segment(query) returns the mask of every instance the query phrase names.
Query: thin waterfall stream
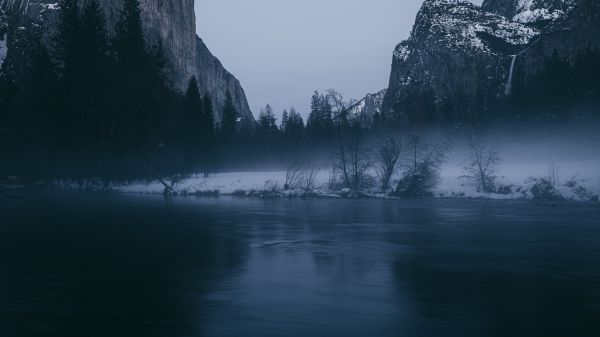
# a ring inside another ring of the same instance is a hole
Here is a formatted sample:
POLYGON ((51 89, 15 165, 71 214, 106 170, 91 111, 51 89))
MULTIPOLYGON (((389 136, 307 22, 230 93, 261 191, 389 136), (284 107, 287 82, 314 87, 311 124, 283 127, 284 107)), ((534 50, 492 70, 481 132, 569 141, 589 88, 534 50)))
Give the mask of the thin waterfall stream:
POLYGON ((516 55, 512 55, 512 59, 510 68, 509 75, 505 88, 505 95, 510 95, 512 92, 512 84, 514 68, 516 63, 516 60, 518 55, 514 54, 516 55))

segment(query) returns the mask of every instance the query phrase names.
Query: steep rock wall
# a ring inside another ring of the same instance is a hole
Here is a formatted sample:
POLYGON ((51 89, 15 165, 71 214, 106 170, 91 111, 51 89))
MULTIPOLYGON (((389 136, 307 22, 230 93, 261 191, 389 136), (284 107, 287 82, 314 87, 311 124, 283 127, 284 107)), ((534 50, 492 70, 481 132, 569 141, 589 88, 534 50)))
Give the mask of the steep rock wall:
MULTIPOLYGON (((194 0, 140 0, 140 5, 146 38, 150 44, 161 44, 165 53, 168 69, 168 76, 174 88, 184 91, 192 76, 198 77, 201 93, 208 93, 213 99, 216 121, 220 120, 220 112, 224 104, 227 89, 231 92, 236 107, 243 121, 251 124, 254 120, 248 105, 244 91, 239 81, 225 69, 219 60, 211 54, 207 47, 196 34, 196 19, 194 11, 194 0)), ((24 34, 23 30, 39 30, 44 40, 50 41, 56 27, 59 8, 58 0, 0 0, 0 16, 4 15, 4 19, 0 18, 0 43, 12 40, 7 27, 10 20, 21 15, 22 27, 11 33, 15 36, 24 34), (4 39, 4 31, 9 35, 4 39)), ((99 0, 106 16, 109 29, 113 30, 117 22, 122 5, 122 0, 99 0)), ((15 57, 9 57, 12 69, 21 66, 15 63, 25 62, 19 50, 25 50, 26 46, 18 45, 23 38, 13 38, 11 43, 7 43, 9 50, 14 50, 15 57)))

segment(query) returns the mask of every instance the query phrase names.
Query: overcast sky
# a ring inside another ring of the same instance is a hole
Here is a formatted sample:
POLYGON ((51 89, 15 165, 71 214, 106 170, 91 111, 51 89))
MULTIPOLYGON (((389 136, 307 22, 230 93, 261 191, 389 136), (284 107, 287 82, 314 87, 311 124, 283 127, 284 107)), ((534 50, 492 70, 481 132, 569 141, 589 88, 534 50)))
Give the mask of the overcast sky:
POLYGON ((278 114, 285 108, 293 106, 306 117, 312 91, 335 88, 349 98, 359 99, 367 93, 376 92, 387 87, 394 47, 409 35, 416 13, 424 0, 211 0, 196 0, 197 31, 211 50, 241 82, 245 90, 251 108, 256 116, 267 103, 271 104, 278 114))

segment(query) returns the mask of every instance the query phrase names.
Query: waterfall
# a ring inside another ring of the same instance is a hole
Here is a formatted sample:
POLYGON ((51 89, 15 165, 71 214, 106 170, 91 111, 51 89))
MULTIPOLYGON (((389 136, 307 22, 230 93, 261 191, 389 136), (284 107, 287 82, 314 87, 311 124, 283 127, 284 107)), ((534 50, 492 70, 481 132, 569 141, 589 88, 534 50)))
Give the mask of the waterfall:
POLYGON ((518 55, 512 55, 512 60, 510 68, 509 76, 505 87, 505 95, 510 95, 512 92, 512 85, 513 73, 516 61, 518 55))

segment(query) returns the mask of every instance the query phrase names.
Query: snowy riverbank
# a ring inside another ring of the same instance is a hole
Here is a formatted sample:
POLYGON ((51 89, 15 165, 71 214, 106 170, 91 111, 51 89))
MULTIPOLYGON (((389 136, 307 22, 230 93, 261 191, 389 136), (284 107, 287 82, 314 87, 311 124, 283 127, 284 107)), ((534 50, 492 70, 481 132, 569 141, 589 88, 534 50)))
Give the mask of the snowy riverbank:
MULTIPOLYGON (((568 178, 551 183, 548 178, 541 175, 537 176, 524 174, 525 170, 513 167, 512 174, 499 177, 497 181, 498 193, 485 193, 478 191, 474 184, 462 176, 459 170, 444 170, 438 185, 432 192, 435 198, 472 198, 504 200, 509 199, 543 199, 556 201, 563 200, 585 202, 592 201, 597 202, 600 194, 600 175, 573 175, 568 178)), ((207 178, 200 176, 183 179, 173 184, 170 194, 185 195, 227 195, 269 197, 301 197, 305 196, 320 197, 347 197, 351 192, 347 190, 331 188, 331 172, 322 169, 315 177, 314 187, 308 192, 302 189, 285 189, 286 181, 286 172, 282 171, 264 172, 240 172, 220 173, 211 175, 207 178)), ((146 182, 140 181, 126 184, 114 184, 109 190, 124 193, 155 194, 165 194, 165 185, 159 181, 146 182)), ((363 197, 373 197, 384 198, 389 197, 389 191, 382 191, 376 188, 372 188, 364 191, 363 197)))

